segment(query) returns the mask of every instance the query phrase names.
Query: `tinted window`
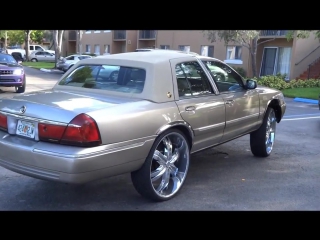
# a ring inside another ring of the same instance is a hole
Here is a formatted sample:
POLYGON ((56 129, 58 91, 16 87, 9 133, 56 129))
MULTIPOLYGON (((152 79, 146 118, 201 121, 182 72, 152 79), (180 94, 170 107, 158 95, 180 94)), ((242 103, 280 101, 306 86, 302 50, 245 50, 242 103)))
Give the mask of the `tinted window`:
POLYGON ((44 55, 43 52, 38 52, 34 54, 38 56, 40 55, 44 55))
POLYGON ((69 56, 71 57, 67 57, 66 60, 74 60, 74 56, 69 56))
POLYGON ((231 91, 242 90, 242 84, 243 86, 242 78, 230 67, 228 65, 218 61, 211 61, 203 60, 203 61, 207 67, 211 74, 220 92, 227 92, 231 91))
POLYGON ((84 65, 80 66, 68 75, 63 78, 59 83, 59 85, 65 85, 79 87, 98 89, 120 92, 129 93, 141 93, 144 87, 146 75, 146 71, 144 69, 129 67, 120 66, 104 65, 84 65))
POLYGON ((198 62, 187 62, 176 65, 176 76, 179 95, 181 97, 199 96, 213 93, 212 87, 209 80, 201 67, 198 62))
POLYGON ((34 47, 32 46, 30 46, 30 50, 34 50, 34 47))
POLYGON ((80 56, 79 58, 78 56, 79 60, 90 58, 92 57, 89 56, 80 56))
POLYGON ((43 50, 41 47, 37 46, 35 46, 35 50, 43 50))

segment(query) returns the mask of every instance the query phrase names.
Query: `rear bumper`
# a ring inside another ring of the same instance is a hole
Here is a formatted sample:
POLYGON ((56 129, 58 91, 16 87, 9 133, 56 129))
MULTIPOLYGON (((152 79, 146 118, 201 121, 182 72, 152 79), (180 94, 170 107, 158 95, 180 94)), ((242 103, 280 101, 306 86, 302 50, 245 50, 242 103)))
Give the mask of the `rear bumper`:
POLYGON ((0 132, 0 166, 21 174, 36 178, 60 182, 78 184, 84 183, 98 179, 109 177, 133 171, 141 167, 153 144, 154 138, 137 139, 129 142, 105 145, 92 148, 81 148, 41 142, 22 138, 4 132, 0 132))
POLYGON ((57 67, 57 69, 64 71, 67 71, 69 67, 69 65, 63 64, 58 64, 57 67))

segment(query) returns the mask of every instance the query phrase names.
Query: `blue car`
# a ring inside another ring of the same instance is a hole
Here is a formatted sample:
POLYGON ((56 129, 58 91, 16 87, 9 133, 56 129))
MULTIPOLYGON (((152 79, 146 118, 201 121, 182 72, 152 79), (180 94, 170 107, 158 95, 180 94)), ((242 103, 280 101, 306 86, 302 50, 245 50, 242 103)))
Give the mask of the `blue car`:
POLYGON ((15 87, 15 89, 17 93, 23 93, 25 92, 26 84, 26 78, 24 70, 22 65, 19 64, 12 56, 8 54, 0 53, 0 86, 3 87, 15 87))

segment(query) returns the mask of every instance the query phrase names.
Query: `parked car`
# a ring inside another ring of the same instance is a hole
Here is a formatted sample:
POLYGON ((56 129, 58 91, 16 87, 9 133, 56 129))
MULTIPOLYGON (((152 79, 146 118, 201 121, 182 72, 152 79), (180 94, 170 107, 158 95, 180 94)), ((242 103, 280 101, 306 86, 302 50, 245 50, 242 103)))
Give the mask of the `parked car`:
POLYGON ((14 53, 18 52, 24 57, 22 58, 26 58, 26 53, 25 49, 20 48, 22 47, 16 46, 11 46, 6 48, 6 53, 12 55, 13 52, 16 52, 14 53))
POLYGON ((12 52, 12 54, 11 54, 14 59, 20 64, 22 62, 26 60, 22 55, 20 52, 12 52))
POLYGON ((61 58, 57 63, 57 69, 58 69, 65 72, 76 63, 81 60, 88 58, 92 58, 92 56, 86 55, 80 55, 74 54, 76 55, 71 55, 64 58, 61 58))
POLYGON ((33 62, 55 62, 55 54, 50 53, 46 51, 34 51, 34 52, 30 54, 29 59, 33 62))
MULTIPOLYGON (((1 53, 0 54, 0 86, 3 87, 15 87, 15 89, 17 93, 21 93, 25 92, 26 84, 26 76, 23 67, 14 59, 12 55, 1 53)), ((1 116, 0 118, 0 123, 1 121, 1 116)))
MULTIPOLYGON (((172 51, 184 53, 186 52, 182 51, 169 49, 165 49, 153 48, 138 48, 140 49, 136 49, 135 52, 145 52, 156 51, 160 50, 161 51, 172 51)), ((195 55, 200 56, 200 55, 194 52, 189 52, 189 54, 191 54, 195 55)))
POLYGON ((133 185, 142 196, 157 201, 172 199, 181 189, 186 179, 190 163, 190 154, 224 143, 250 133, 250 144, 252 155, 259 157, 266 157, 270 155, 274 146, 276 130, 276 124, 280 122, 286 110, 286 105, 283 94, 277 90, 260 86, 253 80, 245 80, 235 71, 226 64, 212 60, 211 64, 229 69, 228 81, 217 82, 207 66, 197 56, 171 51, 151 51, 116 54, 80 60, 67 72, 62 77, 52 89, 2 99, 0 103, 0 166, 31 177, 53 181, 79 184, 102 178, 131 172, 133 185), (116 79, 104 79, 100 73, 113 71, 115 67, 119 67, 116 79), (194 73, 191 77, 185 74, 182 65, 194 73))
POLYGON ((49 50, 44 48, 43 46, 39 45, 29 45, 29 54, 30 54, 35 51, 45 51, 50 53, 55 54, 55 51, 53 50, 49 50))

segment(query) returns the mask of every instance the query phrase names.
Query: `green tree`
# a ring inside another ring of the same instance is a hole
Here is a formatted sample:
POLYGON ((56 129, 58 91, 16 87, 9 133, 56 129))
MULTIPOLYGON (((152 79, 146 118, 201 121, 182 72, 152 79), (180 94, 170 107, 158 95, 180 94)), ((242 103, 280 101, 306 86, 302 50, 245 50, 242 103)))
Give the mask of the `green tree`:
POLYGON ((7 37, 8 30, 0 30, 0 40, 3 39, 4 39, 4 47, 6 48, 7 47, 7 43, 8 35, 7 37))
POLYGON ((44 36, 44 32, 46 31, 42 30, 32 30, 31 35, 30 33, 30 37, 32 41, 33 42, 38 44, 42 44, 43 42, 44 36))
POLYGON ((9 30, 8 33, 9 45, 12 46, 16 45, 20 45, 24 43, 25 36, 23 35, 25 35, 24 30, 9 30))
POLYGON ((253 77, 257 77, 257 68, 256 59, 257 49, 259 45, 268 41, 272 41, 275 38, 257 42, 259 41, 261 30, 204 30, 203 32, 209 41, 214 42, 217 40, 224 41, 226 45, 229 43, 233 43, 244 47, 248 49, 250 54, 252 71, 253 77))
POLYGON ((286 37, 288 41, 294 38, 295 37, 302 39, 309 38, 311 33, 313 33, 315 36, 315 38, 319 39, 320 42, 320 30, 288 30, 286 37))

